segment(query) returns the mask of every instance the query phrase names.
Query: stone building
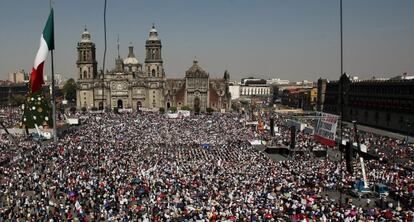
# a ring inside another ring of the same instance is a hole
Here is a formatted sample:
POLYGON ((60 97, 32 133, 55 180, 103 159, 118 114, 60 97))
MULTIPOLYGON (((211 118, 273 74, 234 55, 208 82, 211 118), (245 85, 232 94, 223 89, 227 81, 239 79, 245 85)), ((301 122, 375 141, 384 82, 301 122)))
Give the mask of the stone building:
POLYGON ((102 71, 98 73, 95 55, 96 52, 95 45, 92 41, 90 33, 86 30, 82 33, 82 37, 77 47, 78 53, 77 67, 78 69, 77 83, 78 87, 77 94, 77 108, 84 107, 88 109, 95 107, 99 109, 116 107, 121 108, 130 108, 135 110, 141 108, 155 109, 164 108, 168 109, 174 107, 180 108, 186 106, 196 111, 206 111, 207 107, 217 110, 230 108, 230 94, 228 90, 229 76, 228 72, 226 71, 223 78, 218 79, 210 78, 210 75, 199 66, 196 60, 187 72, 184 79, 167 79, 165 73, 161 51, 162 47, 161 40, 159 39, 157 31, 154 26, 150 30, 149 36, 145 43, 146 53, 144 64, 140 63, 133 50, 133 46, 129 46, 129 52, 127 58, 122 60, 119 51, 119 43, 118 46, 118 56, 115 60, 115 68, 110 71, 102 71))
POLYGON ((322 111, 339 115, 341 111, 341 97, 340 99, 341 84, 343 87, 343 117, 345 121, 350 121, 355 120, 360 124, 371 126, 388 130, 414 135, 414 77, 408 77, 404 75, 395 77, 387 80, 378 79, 359 81, 354 81, 344 74, 339 81, 318 80, 318 103, 317 107, 322 111))

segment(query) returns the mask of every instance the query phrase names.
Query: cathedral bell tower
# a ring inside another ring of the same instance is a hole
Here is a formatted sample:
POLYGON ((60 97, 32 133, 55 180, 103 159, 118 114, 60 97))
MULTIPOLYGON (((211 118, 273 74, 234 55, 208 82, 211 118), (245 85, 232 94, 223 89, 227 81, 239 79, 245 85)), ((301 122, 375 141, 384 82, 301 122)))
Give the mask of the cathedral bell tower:
POLYGON ((88 80, 92 80, 97 78, 97 65, 95 51, 96 51, 95 46, 95 45, 91 40, 91 35, 90 35, 85 26, 85 29, 82 35, 81 41, 77 43, 78 58, 76 63, 77 65, 78 73, 77 78, 79 81, 88 80))
POLYGON ((164 70, 163 67, 163 61, 161 55, 161 47, 162 49, 161 41, 158 37, 157 29, 156 31, 154 24, 150 30, 149 37, 146 42, 146 50, 145 69, 145 73, 146 71, 148 77, 159 78, 164 78, 165 76, 164 70))

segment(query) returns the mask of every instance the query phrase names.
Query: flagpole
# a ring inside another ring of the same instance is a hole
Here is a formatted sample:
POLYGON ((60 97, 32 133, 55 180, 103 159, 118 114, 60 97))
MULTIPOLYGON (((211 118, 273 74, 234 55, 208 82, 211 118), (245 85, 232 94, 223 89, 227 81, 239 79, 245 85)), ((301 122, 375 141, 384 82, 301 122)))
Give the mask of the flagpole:
POLYGON ((57 143, 58 138, 57 134, 57 130, 56 125, 57 125, 56 120, 56 108, 55 91, 55 86, 54 69, 53 51, 52 49, 51 52, 51 67, 52 85, 52 106, 53 124, 53 136, 55 144, 57 143))
MULTIPOLYGON (((52 87, 52 107, 53 131, 53 140, 56 146, 58 140, 57 129, 56 110, 56 106, 55 91, 55 87, 54 68, 54 46, 51 50, 51 69, 52 87)), ((50 10, 52 10, 52 0, 50 0, 50 10)), ((54 24, 53 25, 54 27, 54 24)))

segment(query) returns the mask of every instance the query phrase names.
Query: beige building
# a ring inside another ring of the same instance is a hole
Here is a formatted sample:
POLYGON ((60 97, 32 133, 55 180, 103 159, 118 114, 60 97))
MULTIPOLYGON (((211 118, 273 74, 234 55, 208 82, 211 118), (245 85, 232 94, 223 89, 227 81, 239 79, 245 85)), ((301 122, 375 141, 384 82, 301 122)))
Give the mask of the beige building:
POLYGON ((165 74, 161 52, 162 45, 155 27, 153 26, 146 41, 146 56, 144 64, 140 63, 133 50, 133 46, 129 46, 129 52, 127 58, 121 59, 118 46, 118 56, 115 62, 115 68, 110 71, 102 72, 98 73, 95 55, 95 45, 91 40, 91 34, 86 30, 82 33, 82 37, 77 47, 78 53, 77 67, 78 71, 77 82, 78 87, 77 94, 77 104, 78 108, 84 107, 88 109, 95 107, 99 109, 116 107, 121 108, 131 108, 135 110, 141 108, 161 108, 180 107, 187 106, 194 110, 204 111, 208 108, 217 109, 230 109, 230 96, 228 89, 229 74, 226 71, 222 79, 211 79, 208 73, 203 70, 198 65, 196 60, 193 65, 186 73, 184 79, 167 79, 165 74))
POLYGON ((13 83, 24 83, 25 78, 25 74, 24 70, 18 70, 17 72, 9 73, 9 81, 13 83))

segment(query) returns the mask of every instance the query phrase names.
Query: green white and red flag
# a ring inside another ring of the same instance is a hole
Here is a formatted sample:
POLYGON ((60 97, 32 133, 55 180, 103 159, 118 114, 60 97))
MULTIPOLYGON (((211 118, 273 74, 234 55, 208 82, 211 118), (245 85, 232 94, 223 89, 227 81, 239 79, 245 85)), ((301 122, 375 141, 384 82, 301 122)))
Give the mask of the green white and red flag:
POLYGON ((30 80, 30 92, 33 93, 39 91, 44 83, 44 79, 43 74, 44 64, 47 57, 49 51, 54 49, 54 22, 53 9, 51 9, 50 13, 42 34, 40 40, 40 45, 37 53, 35 59, 33 68, 31 73, 30 80))

